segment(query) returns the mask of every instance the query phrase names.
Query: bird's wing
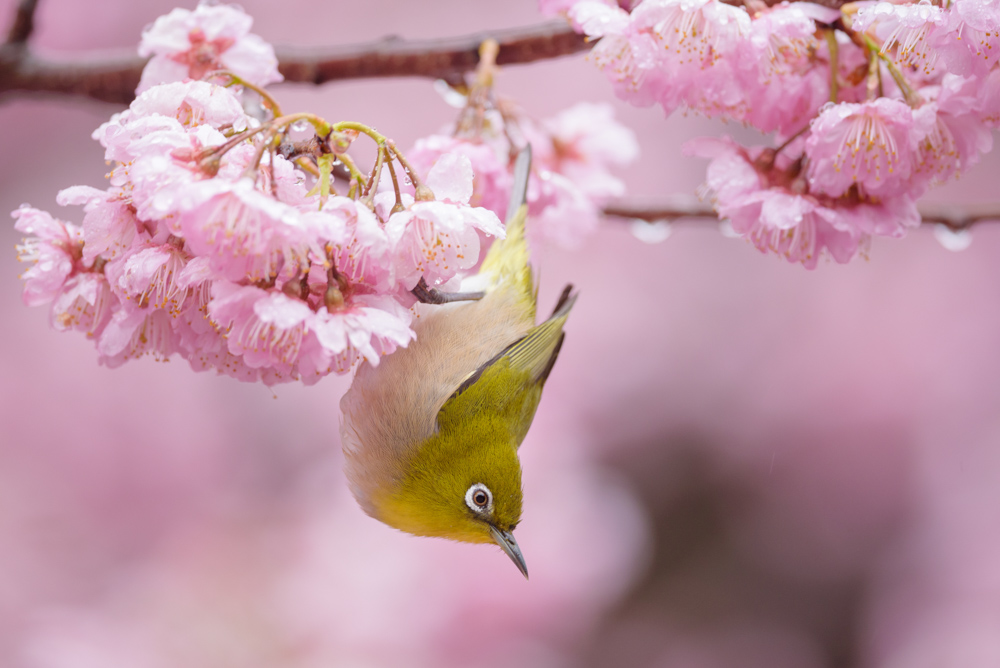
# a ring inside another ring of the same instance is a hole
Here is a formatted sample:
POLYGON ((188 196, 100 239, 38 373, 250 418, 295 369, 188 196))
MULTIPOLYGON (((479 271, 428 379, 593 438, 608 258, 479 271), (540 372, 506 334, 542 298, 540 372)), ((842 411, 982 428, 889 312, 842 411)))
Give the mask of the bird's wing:
POLYGON ((472 413, 481 414, 486 411, 519 426, 516 431, 522 439, 540 398, 541 390, 551 371, 565 337, 563 327, 576 298, 571 292, 571 286, 566 287, 552 316, 541 324, 534 327, 525 335, 485 362, 465 379, 443 405, 438 414, 439 429, 472 413))

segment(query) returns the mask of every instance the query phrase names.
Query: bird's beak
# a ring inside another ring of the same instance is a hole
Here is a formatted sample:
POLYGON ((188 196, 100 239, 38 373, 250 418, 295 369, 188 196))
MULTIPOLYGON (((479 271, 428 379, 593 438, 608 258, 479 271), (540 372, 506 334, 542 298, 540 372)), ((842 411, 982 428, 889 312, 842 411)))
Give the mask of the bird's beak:
POLYGON ((489 525, 490 531, 494 540, 510 558, 515 564, 526 579, 529 577, 524 559, 519 547, 511 532, 499 529, 491 524, 489 525))

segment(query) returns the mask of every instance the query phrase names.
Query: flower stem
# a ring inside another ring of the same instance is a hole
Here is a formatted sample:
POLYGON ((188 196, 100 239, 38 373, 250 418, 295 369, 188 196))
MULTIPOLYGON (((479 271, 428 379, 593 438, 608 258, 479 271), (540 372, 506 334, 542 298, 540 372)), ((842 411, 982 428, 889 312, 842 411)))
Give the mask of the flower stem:
POLYGON ((392 180, 395 196, 395 204, 393 208, 393 212, 404 209, 402 202, 401 193, 398 180, 393 163, 393 154, 390 148, 387 146, 383 148, 387 156, 386 164, 392 180))
POLYGON ((319 193, 321 206, 326 202, 331 192, 331 176, 333 168, 334 158, 334 154, 325 154, 318 157, 317 162, 320 175, 318 186, 320 190, 319 193))
POLYGON ((229 78, 231 82, 226 86, 239 85, 253 91, 259 95, 264 103, 271 111, 273 117, 278 117, 282 116, 282 112, 276 99, 263 88, 245 80, 229 70, 220 70, 215 72, 210 73, 207 78, 214 76, 225 76, 229 78))
MULTIPOLYGON (((884 62, 888 71, 903 94, 906 101, 911 107, 915 108, 921 104, 920 97, 916 93, 903 74, 896 66, 888 55, 882 51, 881 47, 868 34, 862 34, 863 38, 866 44, 873 53, 884 62)), ((881 89, 879 93, 881 96, 881 89)))
POLYGON ((374 189, 380 178, 382 168, 385 156, 384 152, 380 146, 377 155, 376 162, 362 192, 362 197, 370 197, 372 200, 374 196, 374 189))
POLYGON ((836 37, 836 32, 832 29, 824 30, 824 35, 828 46, 830 63, 830 101, 837 104, 839 91, 838 79, 839 61, 839 46, 836 37))
POLYGON ((868 55, 869 61, 869 67, 866 84, 867 100, 873 100, 883 95, 881 76, 881 71, 878 65, 879 63, 877 52, 869 49, 868 55))
POLYGON ((353 121, 344 121, 333 124, 330 130, 335 132, 345 130, 355 130, 367 135, 380 145, 385 144, 388 140, 385 136, 365 124, 353 121))
POLYGON ((399 161, 408 177, 415 188, 420 187, 423 183, 418 174, 406 157, 399 151, 394 142, 390 140, 388 145, 392 152, 392 155, 399 161))
POLYGON ((365 178, 364 174, 359 169, 353 159, 345 153, 338 156, 341 161, 349 171, 359 184, 364 182, 365 178))

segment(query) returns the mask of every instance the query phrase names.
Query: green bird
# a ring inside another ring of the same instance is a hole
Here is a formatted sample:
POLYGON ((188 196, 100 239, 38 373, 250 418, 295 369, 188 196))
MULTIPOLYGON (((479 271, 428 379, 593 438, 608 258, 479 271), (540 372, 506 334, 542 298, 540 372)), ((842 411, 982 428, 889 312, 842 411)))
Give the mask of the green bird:
MULTIPOLYGON (((515 164, 514 184, 504 239, 495 241, 475 278, 482 290, 480 299, 442 304, 420 317, 415 325, 416 341, 384 358, 376 368, 363 362, 341 404, 343 415, 341 431, 346 473, 353 495, 367 514, 391 526, 414 535, 443 537, 457 541, 498 544, 527 578, 525 561, 513 533, 522 516, 521 470, 517 452, 529 428, 565 336, 563 328, 576 299, 571 286, 565 288, 551 317, 536 326, 536 294, 524 232, 527 184, 530 160, 530 147, 521 151, 515 164)), ((421 286, 424 294, 440 292, 421 286)))

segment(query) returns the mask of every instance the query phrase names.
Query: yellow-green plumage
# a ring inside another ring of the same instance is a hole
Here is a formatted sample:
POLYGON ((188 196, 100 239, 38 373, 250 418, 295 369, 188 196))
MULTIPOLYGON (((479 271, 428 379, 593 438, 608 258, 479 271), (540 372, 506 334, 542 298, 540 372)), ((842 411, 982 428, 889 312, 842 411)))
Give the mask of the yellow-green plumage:
POLYGON ((345 455, 345 469, 353 492, 363 509, 375 518, 407 532, 470 542, 500 542, 496 530, 508 536, 520 519, 522 508, 521 473, 516 451, 530 426, 563 338, 563 327, 575 299, 566 288, 552 317, 535 326, 536 297, 524 234, 526 211, 524 200, 529 159, 519 159, 505 240, 494 242, 477 275, 485 294, 480 300, 432 307, 414 326, 418 338, 411 345, 384 358, 378 368, 363 364, 341 404, 344 416, 341 432, 345 455), (472 506, 466 498, 476 484, 485 486, 492 495, 489 512, 472 506))

